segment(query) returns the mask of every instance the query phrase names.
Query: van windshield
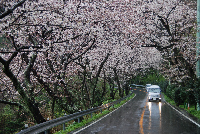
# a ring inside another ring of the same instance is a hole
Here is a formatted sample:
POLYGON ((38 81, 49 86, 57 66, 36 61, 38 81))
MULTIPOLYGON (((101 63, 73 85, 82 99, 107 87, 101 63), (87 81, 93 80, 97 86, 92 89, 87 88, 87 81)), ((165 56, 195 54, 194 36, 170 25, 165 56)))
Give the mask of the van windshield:
POLYGON ((147 84, 146 87, 150 87, 151 85, 152 84, 147 84))
POLYGON ((149 92, 158 93, 160 93, 160 88, 149 88, 149 92))

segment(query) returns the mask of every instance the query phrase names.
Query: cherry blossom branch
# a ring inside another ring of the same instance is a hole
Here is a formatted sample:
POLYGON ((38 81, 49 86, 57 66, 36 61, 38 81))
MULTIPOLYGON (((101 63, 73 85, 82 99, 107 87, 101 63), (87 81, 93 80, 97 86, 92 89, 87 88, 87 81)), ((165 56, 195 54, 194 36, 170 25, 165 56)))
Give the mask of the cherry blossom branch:
POLYGON ((35 53, 33 53, 31 60, 30 59, 29 64, 26 69, 24 73, 26 80, 25 78, 26 82, 30 83, 30 73, 35 61, 37 57, 37 54, 35 53))
POLYGON ((0 61, 4 66, 6 64, 6 60, 4 60, 0 55, 0 61))
POLYGON ((163 16, 158 15, 158 16, 160 19, 158 20, 160 20, 162 24, 165 28, 167 31, 170 37, 171 35, 172 37, 172 34, 170 30, 170 29, 167 18, 161 17, 163 16))
POLYGON ((80 35, 77 35, 70 39, 76 39, 81 36, 82 36, 82 34, 78 34, 80 35))
MULTIPOLYGON (((6 54, 10 53, 23 52, 34 52, 31 50, 32 51, 26 50, 22 50, 18 51, 0 51, 0 53, 6 54)), ((44 51, 38 51, 38 50, 35 52, 46 52, 44 51)))
MULTIPOLYGON (((11 42, 12 42, 13 46, 14 47, 16 51, 11 52, 9 51, 0 51, 0 53, 13 53, 13 54, 10 59, 11 61, 14 55, 14 58, 18 52, 25 52, 21 50, 26 49, 32 48, 35 49, 35 48, 40 49, 38 48, 43 48, 43 46, 42 45, 38 45, 37 43, 37 47, 34 41, 32 36, 29 35, 29 40, 31 40, 31 42, 35 45, 33 46, 22 46, 18 48, 18 47, 15 42, 14 37, 10 35, 9 37, 8 37, 11 42)), ((29 51, 24 51, 27 52, 29 51)))
POLYGON ((85 71, 86 67, 86 66, 78 62, 75 62, 76 64, 81 66, 85 71))
POLYGON ((14 24, 19 18, 23 16, 26 12, 25 10, 22 10, 22 13, 10 24, 14 24))
POLYGON ((43 27, 47 26, 52 27, 58 27, 62 29, 63 30, 69 29, 73 29, 73 27, 67 26, 65 26, 65 27, 61 25, 49 24, 47 22, 47 25, 43 24, 24 24, 16 23, 12 23, 14 24, 9 24, 9 26, 15 26, 13 25, 19 26, 23 26, 24 27, 28 26, 39 27, 43 27))
POLYGON ((173 7, 167 15, 167 19, 168 18, 172 11, 175 10, 178 5, 181 1, 179 1, 178 4, 173 7))
POLYGON ((103 66, 109 57, 110 55, 108 52, 107 54, 103 61, 100 65, 99 69, 96 75, 96 78, 98 78, 103 67, 103 66))
POLYGON ((89 42, 92 40, 93 40, 93 41, 91 45, 82 53, 77 56, 78 57, 73 58, 66 63, 65 66, 66 66, 73 61, 78 59, 79 58, 92 48, 96 40, 94 39, 96 38, 92 39, 90 40, 89 42))
POLYGON ((15 49, 17 50, 17 48, 16 44, 14 40, 14 37, 10 35, 11 36, 9 36, 15 49))
POLYGON ((13 84, 16 90, 17 91, 18 91, 22 98, 26 106, 33 115, 33 116, 37 123, 41 123, 45 121, 45 120, 41 114, 38 107, 35 104, 27 95, 17 78, 10 69, 9 66, 9 64, 5 64, 3 70, 4 73, 9 77, 13 84))
MULTIPOLYGON (((59 106, 66 111, 70 113, 73 113, 73 111, 69 110, 67 106, 67 104, 66 106, 63 102, 63 99, 62 98, 55 95, 55 91, 54 93, 53 90, 49 87, 48 83, 44 82, 41 78, 37 73, 35 69, 32 69, 33 74, 36 78, 38 82, 42 85, 45 90, 51 98, 55 99, 59 106)), ((67 97, 68 103, 72 103, 71 100, 72 102, 71 98, 67 97)), ((60 82, 65 85, 67 85, 62 81, 60 82)))
MULTIPOLYGON (((18 47, 16 51, 0 51, 0 53, 11 53, 24 52, 34 52, 31 50, 22 50, 25 49, 30 49, 31 48, 36 49, 43 48, 43 46, 41 45, 37 45, 39 46, 23 46, 19 48, 18 47)), ((35 52, 45 52, 43 51, 35 50, 37 51, 35 52)))
POLYGON ((55 41, 51 44, 60 43, 69 42, 69 40, 67 38, 66 40, 60 41, 55 41))
POLYGON ((120 98, 121 97, 123 97, 123 93, 122 93, 120 84, 119 79, 117 72, 117 70, 115 66, 113 69, 112 67, 115 77, 118 87, 119 93, 120 98))
POLYGON ((48 65, 53 73, 57 73, 56 72, 53 67, 52 63, 50 59, 46 59, 48 65))
POLYGON ((150 39, 150 40, 153 44, 140 45, 142 46, 140 47, 154 47, 159 51, 161 52, 169 48, 171 48, 176 45, 178 44, 175 43, 171 43, 167 46, 160 46, 159 43, 154 40, 150 39))
MULTIPOLYGON (((60 43, 69 42, 69 39, 58 41, 61 39, 57 39, 59 40, 53 42, 53 44, 56 43, 60 43)), ((78 34, 80 35, 77 35, 71 38, 70 39, 74 40, 81 36, 83 36, 83 34, 78 34)), ((84 35, 89 35, 91 33, 87 33, 84 35)), ((84 41, 81 45, 82 46, 84 46, 84 42, 85 43, 84 41)), ((87 42, 88 44, 91 40, 87 42)), ((85 39, 86 39, 86 38, 85 37, 85 39)))
POLYGON ((191 78, 196 79, 195 70, 193 69, 193 65, 188 62, 184 57, 182 53, 180 52, 181 51, 176 48, 173 50, 175 54, 174 60, 175 58, 178 62, 179 59, 179 62, 182 66, 183 67, 187 70, 188 70, 188 74, 191 78))
POLYGON ((17 56, 18 52, 13 53, 12 55, 7 62, 8 66, 12 60, 17 56))
POLYGON ((0 19, 1 19, 12 13, 13 13, 14 10, 20 6, 24 5, 22 4, 25 3, 26 0, 23 0, 21 1, 16 4, 10 9, 9 9, 0 15, 0 19))

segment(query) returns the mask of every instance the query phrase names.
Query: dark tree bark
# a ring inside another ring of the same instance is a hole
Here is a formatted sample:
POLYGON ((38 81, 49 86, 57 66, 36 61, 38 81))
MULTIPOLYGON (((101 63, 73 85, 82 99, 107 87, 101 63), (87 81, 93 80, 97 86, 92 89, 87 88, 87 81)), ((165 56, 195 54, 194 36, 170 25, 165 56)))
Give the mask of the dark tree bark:
POLYGON ((122 99, 123 97, 123 92, 120 85, 119 79, 116 68, 117 67, 113 68, 114 73, 115 75, 115 79, 117 83, 119 92, 119 95, 122 99))
POLYGON ((106 57, 104 59, 99 68, 95 78, 94 87, 92 93, 92 105, 94 105, 95 101, 95 93, 96 89, 99 76, 103 67, 107 60, 110 55, 109 52, 106 57))
POLYGON ((104 72, 104 80, 102 88, 103 90, 101 97, 102 99, 106 93, 106 83, 105 70, 104 72))
POLYGON ((27 0, 23 0, 21 1, 16 4, 10 9, 9 9, 3 13, 1 14, 0 15, 0 19, 1 19, 7 16, 12 13, 13 13, 14 10, 20 6, 24 5, 22 4, 27 0))
POLYGON ((127 96, 129 93, 129 87, 127 81, 125 84, 125 92, 127 96))
POLYGON ((0 100, 0 103, 7 104, 19 107, 20 108, 24 107, 20 104, 15 102, 13 102, 3 100, 0 100))
POLYGON ((41 114, 37 105, 38 104, 36 104, 32 101, 28 97, 23 89, 23 86, 22 88, 21 84, 14 75, 9 68, 9 63, 8 65, 6 61, 6 64, 2 64, 4 65, 3 71, 6 75, 7 76, 8 76, 13 83, 14 87, 15 87, 16 91, 18 91, 22 98, 25 104, 25 105, 33 116, 35 120, 38 124, 46 121, 42 115, 41 114))
POLYGON ((52 101, 52 120, 54 117, 54 109, 56 100, 55 97, 54 97, 52 101))
POLYGON ((109 84, 110 88, 110 97, 114 100, 115 93, 114 88, 114 81, 109 77, 108 76, 107 80, 109 84))
MULTIPOLYGON (((33 70, 33 75, 35 76, 37 80, 43 87, 51 98, 56 100, 56 103, 63 109, 67 112, 71 114, 75 112, 73 110, 69 110, 67 106, 67 104, 63 104, 63 99, 62 98, 55 95, 54 91, 50 88, 48 84, 41 79, 39 75, 37 75, 37 73, 33 68, 32 72, 33 70)), ((69 104, 73 104, 72 100, 69 96, 67 99, 67 100, 69 104)))
POLYGON ((118 90, 115 90, 114 86, 115 88, 114 82, 114 78, 112 78, 108 76, 107 78, 108 84, 109 82, 110 92, 110 97, 114 100, 115 99, 115 95, 117 91, 118 90))

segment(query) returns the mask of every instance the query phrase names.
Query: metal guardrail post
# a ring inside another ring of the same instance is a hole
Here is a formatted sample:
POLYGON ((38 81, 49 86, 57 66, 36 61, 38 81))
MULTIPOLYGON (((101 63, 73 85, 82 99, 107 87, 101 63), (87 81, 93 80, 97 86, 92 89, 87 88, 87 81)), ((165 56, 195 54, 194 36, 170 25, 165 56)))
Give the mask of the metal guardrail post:
POLYGON ((63 125, 63 132, 65 129, 65 122, 63 125))
POLYGON ((78 119, 78 123, 80 123, 80 116, 78 119))
MULTIPOLYGON (((18 134, 34 134, 44 132, 46 134, 48 134, 49 130, 50 129, 54 127, 59 125, 63 125, 63 130, 65 130, 65 123, 75 119, 79 119, 79 118, 84 116, 87 115, 91 114, 91 118, 93 117, 93 113, 101 110, 102 113, 102 110, 108 108, 109 110, 109 107, 113 106, 114 108, 114 104, 120 103, 123 100, 129 96, 127 96, 111 103, 101 106, 86 110, 72 114, 68 115, 64 114, 66 115, 64 117, 60 117, 46 122, 44 122, 28 128, 19 132, 18 134)), ((130 96, 133 92, 132 93, 128 95, 130 96)))

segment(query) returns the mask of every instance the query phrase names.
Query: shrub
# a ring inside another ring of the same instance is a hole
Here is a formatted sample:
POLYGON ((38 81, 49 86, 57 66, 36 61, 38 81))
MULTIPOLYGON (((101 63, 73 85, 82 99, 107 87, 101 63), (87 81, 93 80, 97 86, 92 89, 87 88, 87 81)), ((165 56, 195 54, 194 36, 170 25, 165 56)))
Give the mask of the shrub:
POLYGON ((187 99, 187 95, 186 88, 178 87, 179 88, 175 88, 175 92, 173 93, 175 93, 174 98, 174 100, 177 106, 182 105, 180 104, 184 104, 184 103, 187 99))
POLYGON ((6 105, 2 111, 1 110, 0 119, 1 121, 0 126, 1 124, 0 129, 0 134, 8 134, 13 133, 17 131, 20 131, 24 126, 24 122, 26 119, 25 114, 19 111, 20 112, 16 111, 20 109, 13 107, 9 105, 6 105))
POLYGON ((174 100, 175 96, 175 85, 169 85, 166 90, 166 94, 169 98, 174 100))

